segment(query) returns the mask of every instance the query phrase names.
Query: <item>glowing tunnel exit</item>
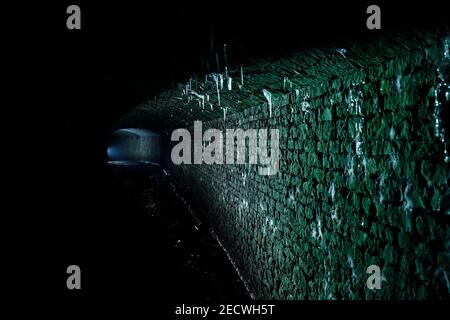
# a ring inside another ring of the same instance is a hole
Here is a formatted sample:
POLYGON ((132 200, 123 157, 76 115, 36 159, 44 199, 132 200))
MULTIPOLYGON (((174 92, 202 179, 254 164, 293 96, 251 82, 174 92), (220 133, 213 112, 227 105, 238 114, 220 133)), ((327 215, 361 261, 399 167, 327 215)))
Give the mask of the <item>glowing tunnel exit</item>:
POLYGON ((108 158, 108 162, 111 163, 124 162, 122 163, 131 162, 136 163, 143 162, 160 163, 160 135, 150 130, 137 128, 125 128, 114 131, 110 136, 107 150, 108 158))

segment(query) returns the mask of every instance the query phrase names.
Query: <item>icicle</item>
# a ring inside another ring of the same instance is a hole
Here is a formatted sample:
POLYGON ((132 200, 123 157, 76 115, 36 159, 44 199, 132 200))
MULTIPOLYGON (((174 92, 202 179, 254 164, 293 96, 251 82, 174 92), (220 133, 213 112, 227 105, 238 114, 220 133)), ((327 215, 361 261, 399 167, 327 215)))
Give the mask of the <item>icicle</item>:
POLYGON ((228 77, 228 70, 226 66, 225 69, 225 77, 228 77))
POLYGON ((221 74, 219 74, 220 86, 220 90, 223 90, 223 86, 224 82, 223 75, 221 74))
POLYGON ((272 114, 272 98, 271 94, 268 90, 264 89, 263 88, 263 93, 266 98, 268 102, 269 110, 269 115, 271 118, 272 114))
POLYGON ((226 118, 227 108, 221 108, 223 109, 223 113, 224 121, 226 121, 226 118))
POLYGON ((223 48, 224 52, 224 61, 225 69, 225 73, 226 77, 228 75, 227 72, 227 46, 225 43, 223 48))
POLYGON ((240 70, 241 82, 241 86, 245 85, 244 84, 243 68, 241 65, 240 70))
POLYGON ((216 85, 216 90, 218 102, 218 106, 220 106, 220 97, 219 86, 218 79, 217 75, 213 75, 214 80, 216 85))
POLYGON ((227 86, 229 91, 233 90, 232 89, 232 79, 233 78, 229 77, 227 79, 227 86))

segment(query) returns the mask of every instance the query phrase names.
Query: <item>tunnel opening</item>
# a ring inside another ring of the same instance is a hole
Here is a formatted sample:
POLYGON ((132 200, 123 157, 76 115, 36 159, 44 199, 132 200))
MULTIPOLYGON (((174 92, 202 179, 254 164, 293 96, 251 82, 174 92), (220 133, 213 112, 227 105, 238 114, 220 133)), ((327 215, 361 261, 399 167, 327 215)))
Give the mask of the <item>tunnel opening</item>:
POLYGON ((138 128, 123 128, 114 131, 110 135, 107 148, 108 162, 109 165, 117 166, 144 165, 160 165, 160 134, 151 130, 138 128))

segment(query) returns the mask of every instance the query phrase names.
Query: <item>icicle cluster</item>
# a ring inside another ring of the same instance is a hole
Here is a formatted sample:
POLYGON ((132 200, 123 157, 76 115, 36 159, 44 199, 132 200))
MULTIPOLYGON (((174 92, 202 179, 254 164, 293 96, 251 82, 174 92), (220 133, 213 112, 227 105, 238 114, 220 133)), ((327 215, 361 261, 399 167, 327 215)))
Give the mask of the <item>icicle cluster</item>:
POLYGON ((269 108, 269 116, 272 117, 272 95, 268 90, 264 89, 263 90, 263 94, 267 100, 269 108))

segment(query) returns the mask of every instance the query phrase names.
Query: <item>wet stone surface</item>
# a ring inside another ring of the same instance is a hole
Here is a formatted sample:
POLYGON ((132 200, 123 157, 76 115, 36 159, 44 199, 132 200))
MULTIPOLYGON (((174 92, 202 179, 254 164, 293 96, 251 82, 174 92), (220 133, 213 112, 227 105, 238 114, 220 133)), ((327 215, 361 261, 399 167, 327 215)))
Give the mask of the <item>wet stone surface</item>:
MULTIPOLYGON (((250 300, 248 293, 234 268, 221 247, 211 234, 207 225, 197 220, 171 183, 171 178, 165 175, 161 169, 156 167, 141 167, 135 166, 134 168, 126 167, 114 168, 115 172, 132 192, 143 211, 148 217, 148 232, 161 234, 161 241, 160 246, 164 246, 165 254, 165 264, 169 267, 161 276, 166 277, 167 287, 165 291, 170 295, 170 301, 189 302, 208 302, 238 300, 250 300)), ((149 244, 149 250, 155 244, 149 244)))

